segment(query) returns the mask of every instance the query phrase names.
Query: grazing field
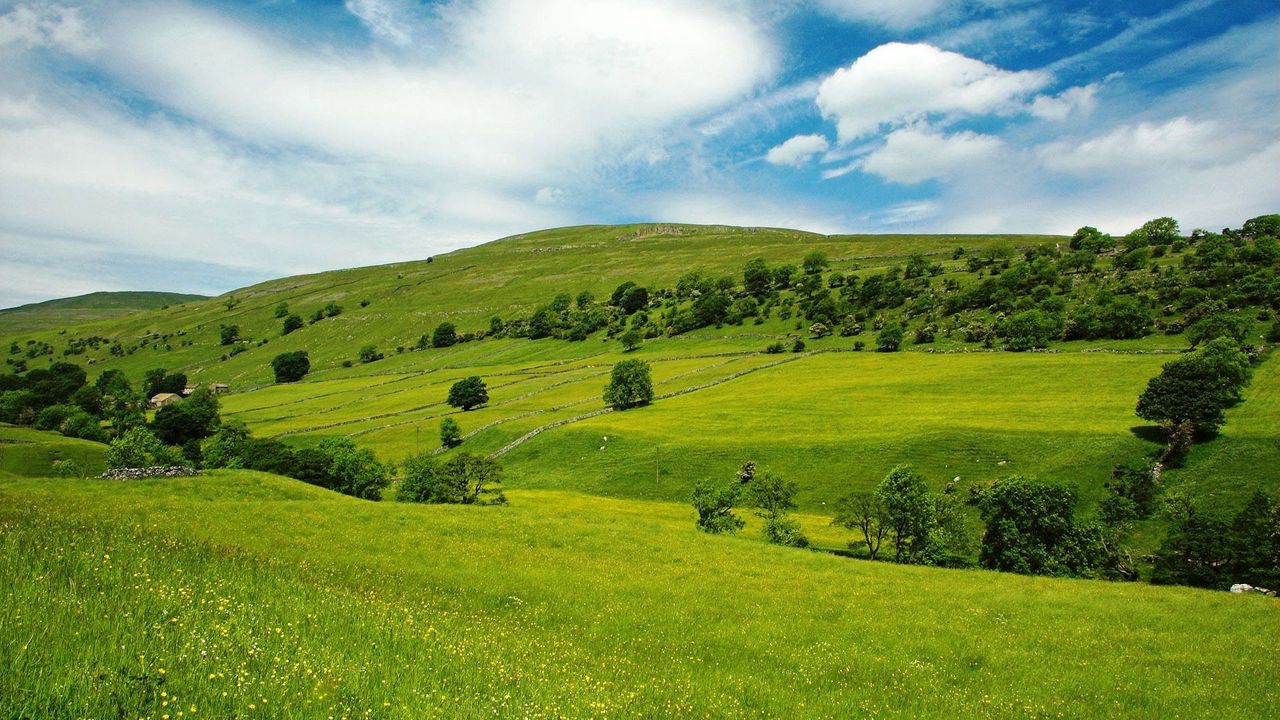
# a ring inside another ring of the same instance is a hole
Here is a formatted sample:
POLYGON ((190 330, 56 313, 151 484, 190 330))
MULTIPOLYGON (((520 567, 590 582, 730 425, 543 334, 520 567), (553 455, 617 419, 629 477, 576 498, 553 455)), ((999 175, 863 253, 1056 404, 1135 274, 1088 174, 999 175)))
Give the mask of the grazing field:
POLYGON ((0 310, 0 334, 39 331, 56 331, 91 322, 117 319, 143 311, 208 299, 206 296, 171 292, 127 292, 98 292, 75 297, 58 299, 0 310))
POLYGON ((235 717, 879 717, 1260 717, 1280 703, 1273 647, 1280 630, 1280 605, 1273 599, 1182 589, 890 566, 697 533, 681 504, 607 499, 557 491, 515 491, 510 507, 442 507, 360 502, 275 476, 219 470, 198 478, 137 482, 0 478, 0 573, 8 580, 0 595, 0 715, 11 717, 235 717))

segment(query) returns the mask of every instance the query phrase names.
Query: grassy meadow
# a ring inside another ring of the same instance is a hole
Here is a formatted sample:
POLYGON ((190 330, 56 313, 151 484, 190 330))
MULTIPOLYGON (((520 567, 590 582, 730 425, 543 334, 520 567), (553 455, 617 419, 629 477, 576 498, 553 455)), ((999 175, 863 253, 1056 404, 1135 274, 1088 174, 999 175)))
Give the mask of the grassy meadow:
POLYGON ((10 478, 0 480, 0 573, 9 580, 0 598, 0 715, 7 717, 763 717, 1258 717, 1280 702, 1271 653, 1280 625, 1276 600, 1194 590, 889 566, 770 546, 745 538, 704 536, 693 528, 689 508, 673 503, 618 500, 557 491, 514 491, 509 507, 443 507, 361 502, 271 475, 218 470, 198 478, 126 482, 10 478))

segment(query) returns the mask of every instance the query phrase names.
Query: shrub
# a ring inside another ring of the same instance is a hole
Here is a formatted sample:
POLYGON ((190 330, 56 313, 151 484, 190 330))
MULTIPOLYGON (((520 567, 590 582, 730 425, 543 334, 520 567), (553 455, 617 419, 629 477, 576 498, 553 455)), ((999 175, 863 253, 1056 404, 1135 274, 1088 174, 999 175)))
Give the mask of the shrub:
POLYGON ((272 359, 271 366, 277 383, 294 382, 300 380, 308 374, 311 367, 308 352, 299 350, 279 354, 272 359))
POLYGON ((451 417, 446 417, 441 421, 440 430, 440 437, 442 446, 449 448, 455 447, 462 443, 462 432, 460 427, 456 420, 451 417))
POLYGON ((621 410, 646 405, 652 402, 654 394, 649 364, 641 360, 631 359, 617 362, 612 369, 610 382, 604 387, 603 398, 604 402, 616 410, 621 410))
POLYGON ((300 479, 358 498, 377 501, 381 499, 381 491, 389 482, 389 469, 375 458, 371 450, 358 448, 350 438, 326 438, 317 445, 308 460, 316 466, 310 472, 302 473, 300 479))
POLYGON ((877 335, 877 351, 882 352, 895 352, 899 350, 904 337, 904 330, 902 326, 899 322, 895 321, 884 324, 879 331, 877 335))
POLYGON ((1056 319, 1052 316, 1039 310, 1029 310, 1014 315, 1003 322, 1000 330, 1006 340, 1005 349, 1012 351, 1023 351, 1047 347, 1052 338, 1058 335, 1059 331, 1056 319))
POLYGON ((365 346, 359 351, 358 358, 361 363, 371 363, 383 359, 384 355, 377 350, 376 346, 371 344, 365 346))
POLYGON ((462 452, 439 464, 429 452, 423 452, 409 458, 403 465, 404 477, 397 492, 397 500, 409 502, 470 504, 505 504, 506 498, 496 486, 501 483, 502 467, 497 461, 489 457, 462 452))
POLYGON ((486 384, 477 376, 471 376, 452 384, 446 401, 450 406, 463 409, 465 411, 486 404, 489 399, 486 384))
POLYGON ((805 351, 806 345, 802 338, 796 338, 792 345, 791 351, 794 353, 800 353, 805 351))
POLYGON ((451 346, 457 343, 458 338, 455 326, 449 322, 442 322, 433 330, 431 341, 432 346, 438 348, 442 348, 451 346))
POLYGON ((1078 576, 1089 574, 1102 551, 1094 546, 1089 531, 1075 524, 1074 513, 1076 494, 1072 488, 1031 478, 1012 476, 995 483, 980 496, 979 507, 985 527, 979 558, 982 565, 990 569, 1027 574, 1078 576))
POLYGON ((780 354, 785 352, 785 345, 780 341, 769 344, 764 351, 768 354, 780 354))
POLYGON ((153 434, 145 428, 137 427, 129 430, 111 442, 106 453, 106 461, 109 468, 139 468, 157 466, 169 466, 181 464, 181 456, 176 449, 167 447, 153 434))
POLYGON ((222 325, 220 328, 220 345, 232 345, 236 343, 240 340, 239 325, 222 325))
POLYGON ((304 327, 304 322, 302 316, 295 314, 290 314, 283 320, 282 329, 282 335, 287 335, 304 327))

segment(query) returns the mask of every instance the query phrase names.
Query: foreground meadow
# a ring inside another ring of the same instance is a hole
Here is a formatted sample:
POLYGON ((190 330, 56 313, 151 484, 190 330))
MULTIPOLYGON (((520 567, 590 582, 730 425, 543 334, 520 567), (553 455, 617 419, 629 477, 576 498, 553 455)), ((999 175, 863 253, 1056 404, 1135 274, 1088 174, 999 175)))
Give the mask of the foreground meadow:
POLYGON ((706 536, 693 529, 688 508, 676 504, 602 498, 557 491, 513 491, 509 507, 444 507, 362 502, 264 473, 217 471, 198 478, 129 482, 5 477, 0 486, 0 717, 843 717, 1258 717, 1280 704, 1279 675, 1271 656, 1280 627, 1276 600, 1183 589, 891 566, 767 546, 750 539, 706 536))

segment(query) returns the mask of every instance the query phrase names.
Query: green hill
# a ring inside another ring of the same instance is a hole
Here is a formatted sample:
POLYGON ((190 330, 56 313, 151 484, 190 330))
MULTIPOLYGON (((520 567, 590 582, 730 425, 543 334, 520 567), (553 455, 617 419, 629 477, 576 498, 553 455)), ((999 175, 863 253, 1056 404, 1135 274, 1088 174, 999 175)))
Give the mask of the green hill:
POLYGON ((0 334, 31 332, 42 330, 56 330, 101 320, 115 319, 142 310, 150 310, 183 303, 209 299, 202 295, 166 292, 121 291, 117 292, 96 292, 74 297, 56 299, 0 310, 0 334))
MULTIPOLYGON (((51 352, 25 361, 31 368, 66 359, 100 370, 119 367, 136 380, 153 366, 184 370, 192 383, 227 382, 223 413, 245 420, 254 433, 305 445, 327 436, 350 436, 392 462, 437 445, 439 421, 454 416, 467 436, 462 450, 501 454, 515 487, 574 490, 625 498, 684 500, 696 479, 727 477, 748 458, 801 483, 800 507, 820 513, 848 491, 869 487, 900 461, 914 463, 937 489, 951 482, 962 492, 1015 472, 1060 480, 1079 486, 1086 508, 1099 498, 1112 465, 1158 448, 1132 410, 1144 383, 1188 343, 1178 329, 1137 338, 1053 341, 1047 353, 1002 353, 966 336, 968 323, 998 322, 999 314, 981 307, 938 319, 936 340, 916 343, 911 331, 931 321, 911 304, 869 311, 857 335, 814 337, 797 289, 757 317, 648 339, 630 354, 600 329, 577 341, 496 336, 443 348, 415 347, 442 321, 454 323, 460 333, 486 333, 494 316, 511 325, 563 294, 591 293, 599 304, 624 280, 674 293, 652 301, 651 325, 691 305, 674 296, 680 278, 693 270, 740 279, 747 259, 796 264, 816 250, 830 261, 817 277, 836 294, 835 275, 869 286, 875 278, 910 265, 916 252, 932 267, 921 279, 939 305, 995 278, 1010 258, 1038 247, 1069 254, 1068 239, 1037 236, 823 236, 781 229, 661 225, 577 227, 530 233, 420 261, 286 278, 238 290, 223 296, 57 331, 9 335, 20 350, 26 342, 47 343, 51 352), (600 390, 614 361, 633 356, 651 362, 658 399, 651 407, 601 415, 600 390), (491 386, 488 406, 463 414, 443 403, 450 383, 478 374, 491 386), (272 386, 269 359, 291 349, 309 352, 313 371, 302 383, 272 386), (905 353, 850 352, 858 341, 875 348, 874 324, 884 318, 906 322, 905 353), (307 318, 334 302, 342 311, 282 337, 278 306, 307 318), (805 341, 805 352, 764 353, 768 344, 805 341), (365 365, 356 357, 369 344, 387 357, 365 365), (221 344, 223 325, 236 325, 240 339, 221 344), (102 341, 66 355, 77 339, 96 338, 102 341)), ((1198 449, 1189 468, 1165 475, 1171 487, 1185 483, 1233 508, 1255 488, 1280 488, 1280 453, 1273 428, 1280 425, 1274 361, 1265 363, 1257 378, 1218 439, 1198 449)), ((1143 260, 1149 269, 1112 276, 1107 269, 1123 248, 1099 255, 1097 272, 1070 275, 1046 296, 1068 298, 1067 312, 1094 299, 1092 285, 1109 284, 1158 304, 1164 277, 1211 247, 1207 241, 1143 260)), ((1154 312, 1159 322, 1177 323, 1182 314, 1176 300, 1154 312)), ((1026 307, 1033 298, 1013 296, 1003 302, 1026 307)), ((1258 322, 1249 333, 1258 339, 1267 326, 1258 322)))
MULTIPOLYGON (((420 506, 359 501, 273 474, 219 469, 196 478, 126 481, 49 479, 54 460, 73 459, 89 474, 102 467, 103 446, 24 428, 0 427, 0 614, 0 716, 369 717, 762 717, 973 717, 1258 716, 1278 702, 1269 642, 1277 633, 1276 600, 1184 589, 870 563, 764 544, 756 516, 736 538, 698 533, 687 499, 698 480, 728 481, 747 459, 798 484, 796 519, 817 548, 846 554, 854 533, 830 523, 839 498, 872 487, 898 463, 912 463, 932 487, 965 497, 1012 473, 1062 481, 1079 489, 1081 517, 1093 518, 1115 464, 1152 456, 1164 438, 1133 411, 1146 382, 1190 346, 1203 322, 1220 322, 1258 352, 1252 380, 1217 436, 1196 444, 1185 467, 1164 472, 1163 489, 1228 518, 1254 490, 1280 491, 1280 364, 1266 351, 1276 298, 1275 259, 1256 238, 1205 236, 1164 246, 1072 248, 1073 239, 1030 236, 823 236, 778 229, 643 225, 569 228, 522 235, 421 261, 284 278, 208 299, 63 327, 0 331, 10 369, 5 388, 57 362, 124 372, 136 387, 153 367, 184 372, 190 384, 228 383, 221 414, 296 448, 347 437, 391 463, 439 446, 440 421, 455 418, 465 436, 459 450, 501 458, 509 507, 420 506), (632 357, 650 364, 656 400, 649 406, 612 412, 601 399, 612 366, 632 357), (465 413, 445 403, 451 384, 472 375, 488 383, 489 402, 465 413), (271 358, 296 349, 309 353, 312 371, 299 383, 274 384, 271 358), (745 265, 759 258, 769 267, 766 291, 754 295, 745 265), (625 312, 624 281, 647 287, 647 303, 625 312), (874 352, 895 323, 904 326, 900 352, 874 352), (438 346, 430 339, 441 322, 455 324, 458 342, 438 346), (644 339, 630 352, 619 339, 630 329, 644 339), (301 316, 301 328, 282 335, 285 316, 301 316)), ((1139 524, 1129 546, 1139 558, 1156 548, 1168 529, 1160 515, 1139 524)), ((976 557, 978 512, 966 506, 965 518, 976 557)))

